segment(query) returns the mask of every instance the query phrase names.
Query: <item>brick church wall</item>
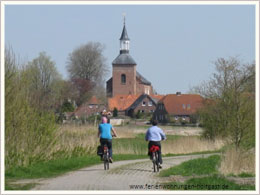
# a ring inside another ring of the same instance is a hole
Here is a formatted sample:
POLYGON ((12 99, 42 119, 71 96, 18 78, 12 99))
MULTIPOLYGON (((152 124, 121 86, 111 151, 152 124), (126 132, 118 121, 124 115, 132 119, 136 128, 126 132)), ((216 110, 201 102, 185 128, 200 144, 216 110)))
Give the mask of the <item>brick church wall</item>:
POLYGON ((148 91, 149 89, 149 91, 149 95, 153 94, 153 90, 151 85, 146 85, 141 83, 137 81, 136 93, 138 94, 148 94, 148 93, 145 92, 148 92, 144 89, 146 88, 148 91))
POLYGON ((118 94, 130 94, 135 95, 136 93, 136 66, 134 65, 126 65, 122 66, 118 65, 113 65, 113 83, 112 81, 113 89, 113 96, 117 95, 118 94), (126 75, 126 83, 124 84, 121 83, 121 75, 124 74, 126 75))

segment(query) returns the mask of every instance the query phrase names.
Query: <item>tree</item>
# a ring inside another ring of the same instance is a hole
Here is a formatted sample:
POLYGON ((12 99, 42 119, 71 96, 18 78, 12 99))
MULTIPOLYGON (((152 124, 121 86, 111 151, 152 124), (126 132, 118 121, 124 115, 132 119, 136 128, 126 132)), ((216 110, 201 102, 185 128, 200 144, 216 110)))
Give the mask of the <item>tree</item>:
POLYGON ((74 86, 78 92, 77 104, 80 104, 87 100, 89 96, 95 95, 100 96, 104 95, 104 78, 108 70, 105 57, 103 56, 104 46, 97 42, 90 42, 77 48, 71 53, 70 52, 67 65, 67 69, 69 73, 70 79, 74 86))
POLYGON ((106 61, 103 55, 104 46, 97 42, 91 42, 89 43, 81 46, 77 48, 70 54, 69 53, 69 58, 67 66, 68 71, 70 75, 70 78, 74 79, 77 78, 84 79, 94 83, 99 83, 103 82, 104 77, 107 72, 107 66, 105 62, 106 61))
POLYGON ((92 96, 92 90, 94 86, 94 83, 93 83, 88 80, 80 78, 73 78, 72 80, 71 78, 72 85, 75 91, 74 97, 76 101, 77 105, 81 105, 83 103, 92 96))
POLYGON ((205 99, 204 106, 199 113, 203 124, 206 129, 204 135, 212 139, 213 139, 217 136, 229 137, 238 149, 242 142, 248 144, 248 141, 254 144, 252 137, 254 137, 255 127, 255 91, 252 85, 254 86, 255 70, 255 63, 243 65, 237 58, 231 58, 227 59, 221 58, 215 62, 216 72, 210 80, 195 88, 193 91, 201 94, 205 99))
POLYGON ((29 87, 28 89, 31 95, 31 103, 36 107, 40 109, 47 110, 54 109, 59 102, 60 98, 60 93, 62 86, 62 79, 55 66, 55 62, 51 60, 50 56, 47 56, 45 52, 41 52, 38 57, 34 59, 30 62, 28 64, 24 69, 22 76, 23 76, 24 80, 27 80, 29 87))

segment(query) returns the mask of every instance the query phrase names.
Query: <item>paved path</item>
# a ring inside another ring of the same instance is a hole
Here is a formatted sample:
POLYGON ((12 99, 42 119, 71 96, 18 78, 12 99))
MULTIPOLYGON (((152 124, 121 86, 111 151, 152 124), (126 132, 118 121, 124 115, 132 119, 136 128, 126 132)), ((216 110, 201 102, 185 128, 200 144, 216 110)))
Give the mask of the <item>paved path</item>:
MULTIPOLYGON (((130 185, 153 185, 157 183, 163 181, 158 177, 158 173, 154 173, 152 167, 152 162, 148 159, 143 159, 141 160, 131 160, 114 162, 113 164, 110 164, 110 170, 106 171, 103 168, 103 164, 93 166, 85 168, 80 169, 76 171, 70 172, 61 176, 55 178, 38 180, 39 184, 31 190, 134 190, 130 189, 130 185)), ((163 158, 163 168, 165 169, 191 159, 211 156, 213 154, 201 154, 199 155, 191 155, 171 157, 163 158)))

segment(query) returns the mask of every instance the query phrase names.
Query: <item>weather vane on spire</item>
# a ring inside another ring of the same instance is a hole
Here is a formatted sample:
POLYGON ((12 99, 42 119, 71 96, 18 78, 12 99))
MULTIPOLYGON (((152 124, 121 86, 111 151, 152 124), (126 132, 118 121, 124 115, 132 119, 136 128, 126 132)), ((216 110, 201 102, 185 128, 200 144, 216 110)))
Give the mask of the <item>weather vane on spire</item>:
POLYGON ((123 15, 124 26, 125 25, 125 21, 126 13, 125 12, 121 15, 123 15))

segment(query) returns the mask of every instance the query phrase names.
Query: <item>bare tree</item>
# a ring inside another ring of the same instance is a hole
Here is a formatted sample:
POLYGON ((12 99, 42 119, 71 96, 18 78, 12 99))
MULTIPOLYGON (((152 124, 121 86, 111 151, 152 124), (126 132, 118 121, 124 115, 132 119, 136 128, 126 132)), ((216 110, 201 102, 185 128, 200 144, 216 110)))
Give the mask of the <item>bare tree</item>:
POLYGON ((70 54, 67 65, 67 69, 69 73, 71 82, 76 90, 77 88, 77 94, 76 100, 77 104, 80 104, 87 100, 90 96, 94 94, 101 97, 104 90, 104 79, 108 71, 105 57, 103 55, 104 46, 97 42, 90 42, 77 48, 70 54))
POLYGON ((102 53, 103 53, 104 47, 99 43, 93 42, 95 43, 91 42, 89 43, 81 46, 77 48, 70 54, 69 53, 69 58, 67 66, 68 71, 70 75, 70 78, 73 79, 78 78, 87 80, 94 83, 99 83, 103 82, 104 77, 107 72, 107 66, 105 61, 106 61, 102 53))

